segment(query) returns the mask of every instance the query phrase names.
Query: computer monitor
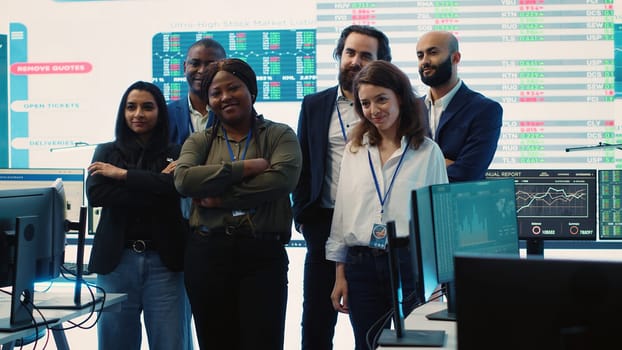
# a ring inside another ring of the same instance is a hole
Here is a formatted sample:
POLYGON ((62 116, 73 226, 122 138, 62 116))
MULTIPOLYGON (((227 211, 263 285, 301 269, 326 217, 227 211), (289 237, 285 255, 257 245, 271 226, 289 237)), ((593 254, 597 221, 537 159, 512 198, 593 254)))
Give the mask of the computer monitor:
POLYGON ((66 203, 63 183, 59 179, 50 186, 38 188, 20 189, 8 189, 0 190, 0 287, 13 287, 11 315, 10 323, 0 325, 1 329, 13 329, 17 327, 27 327, 31 325, 32 310, 34 291, 34 283, 51 280, 59 276, 61 267, 64 261, 66 225, 66 203), (19 313, 22 317, 17 317, 15 313, 19 313))
POLYGON ((487 349, 491 348, 514 349, 616 349, 620 343, 620 316, 622 312, 622 261, 596 261, 531 258, 526 259, 490 256, 456 255, 457 320, 458 348, 463 349, 487 349))
POLYGON ((519 228, 519 238, 526 241, 528 255, 543 255, 544 240, 595 240, 597 229, 596 170, 592 169, 583 170, 539 169, 514 169, 492 170, 486 172, 486 179, 511 178, 515 179, 517 213, 519 228))
POLYGON ((432 219, 432 208, 428 191, 423 190, 418 192, 416 190, 411 192, 411 214, 409 238, 410 248, 415 283, 415 293, 418 301, 423 302, 431 301, 433 295, 439 284, 437 271, 436 256, 434 237, 431 230, 433 224, 432 219))
POLYGON ((14 244, 16 225, 16 218, 21 217, 34 216, 38 217, 38 223, 35 228, 35 232, 38 236, 38 244, 35 255, 30 258, 36 263, 35 282, 51 280, 59 276, 61 266, 64 261, 66 231, 65 220, 66 222, 65 196, 62 181, 46 187, 19 189, 0 189, 0 239, 1 243, 0 258, 0 287, 11 286, 11 272, 15 267, 12 259, 15 255, 14 244))
POLYGON ((480 254, 511 254, 519 256, 518 230, 516 214, 514 181, 510 179, 496 179, 432 185, 416 190, 416 219, 419 229, 414 231, 414 241, 420 243, 418 262, 423 265, 416 268, 424 274, 418 278, 424 281, 425 291, 427 297, 435 276, 437 282, 444 285, 448 308, 437 313, 428 315, 428 319, 455 320, 454 255, 461 252, 472 252, 480 254))
POLYGON ((81 168, 0 168, 0 190, 7 189, 16 189, 46 187, 57 179, 62 179, 66 200, 67 209, 66 212, 67 220, 74 222, 79 222, 80 208, 84 205, 85 199, 85 170, 81 168))

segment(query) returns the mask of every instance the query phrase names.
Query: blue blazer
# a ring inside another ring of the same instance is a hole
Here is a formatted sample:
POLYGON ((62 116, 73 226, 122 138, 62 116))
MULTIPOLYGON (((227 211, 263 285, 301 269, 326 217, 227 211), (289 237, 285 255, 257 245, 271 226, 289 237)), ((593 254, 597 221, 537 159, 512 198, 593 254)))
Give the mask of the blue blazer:
MULTIPOLYGON (((178 100, 168 103, 167 106, 169 117, 169 138, 170 142, 182 145, 187 138, 192 132, 190 125, 190 112, 188 104, 188 96, 186 94, 178 100)), ((210 109, 206 128, 212 125, 214 117, 214 113, 210 109)))
POLYGON ((469 88, 463 83, 441 116, 435 136, 435 140, 439 145, 446 159, 454 160, 453 164, 447 167, 449 182, 476 180, 483 179, 496 151, 501 129, 503 110, 500 104, 469 88))
POLYGON ((328 134, 331 118, 334 111, 337 97, 338 87, 334 87, 312 94, 305 96, 302 102, 298 123, 297 134, 302 152, 302 169, 298 184, 292 194, 293 204, 293 211, 296 227, 307 220, 313 219, 313 209, 318 208, 317 202, 320 196, 324 177, 328 145, 328 134))

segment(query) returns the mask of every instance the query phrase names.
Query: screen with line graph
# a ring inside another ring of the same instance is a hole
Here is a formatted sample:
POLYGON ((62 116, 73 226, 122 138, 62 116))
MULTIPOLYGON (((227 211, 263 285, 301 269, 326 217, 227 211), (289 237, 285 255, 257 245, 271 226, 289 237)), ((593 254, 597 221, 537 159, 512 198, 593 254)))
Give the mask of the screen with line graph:
POLYGON ((516 208, 519 225, 519 237, 523 239, 539 238, 544 239, 564 239, 595 240, 597 231, 596 170, 559 170, 488 170, 486 178, 514 178, 516 191, 516 208))

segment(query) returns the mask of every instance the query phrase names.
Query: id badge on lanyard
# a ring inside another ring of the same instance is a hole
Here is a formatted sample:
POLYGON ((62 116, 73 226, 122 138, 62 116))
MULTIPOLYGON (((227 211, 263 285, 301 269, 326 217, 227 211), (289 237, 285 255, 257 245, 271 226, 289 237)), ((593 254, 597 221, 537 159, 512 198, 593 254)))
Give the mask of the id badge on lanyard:
MULTIPOLYGON (((380 219, 383 221, 384 206, 388 197, 393 187, 394 182, 398 172, 401 167, 404 157, 408 149, 407 145, 400 157, 400 159, 397 165, 394 173, 391 179, 390 184, 384 196, 382 196, 379 183, 376 174, 374 170, 370 152, 368 151, 368 157, 370 168, 375 185, 377 194, 381 205, 380 219)), ((388 241, 386 224, 382 223, 374 223, 372 226, 372 230, 369 245, 370 248, 385 249, 388 241)))

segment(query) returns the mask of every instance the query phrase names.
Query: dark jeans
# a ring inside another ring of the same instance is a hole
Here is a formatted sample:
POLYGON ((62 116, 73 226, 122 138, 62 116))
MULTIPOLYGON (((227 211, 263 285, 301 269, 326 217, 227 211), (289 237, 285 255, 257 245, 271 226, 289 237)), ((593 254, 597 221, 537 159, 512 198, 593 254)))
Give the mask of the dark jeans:
MULTIPOLYGON (((375 337, 383 328, 389 328, 391 324, 391 319, 386 317, 388 312, 392 309, 392 295, 390 283, 390 276, 388 254, 366 247, 351 247, 348 251, 345 269, 346 278, 348 285, 348 298, 350 318, 355 337, 355 350, 369 350, 368 344, 372 344, 375 337)), ((401 279, 404 299, 411 295, 414 291, 415 284, 410 252, 408 247, 398 248, 401 279)), ((404 310, 405 316, 411 311, 416 302, 415 297, 405 302, 404 310)))
POLYGON ((304 223, 302 232, 307 246, 304 269, 302 329, 302 350, 329 350, 333 348, 333 341, 334 331, 337 320, 337 313, 334 309, 330 298, 335 280, 335 263, 325 259, 325 245, 330 232, 330 228, 332 220, 332 209, 321 209, 312 222, 304 223))
POLYGON ((234 238, 223 233, 205 236, 193 232, 186 249, 185 272, 185 282, 194 318, 198 341, 201 349, 221 349, 244 350, 257 349, 276 350, 283 349, 287 293, 287 284, 288 258, 283 244, 276 240, 267 240, 247 238, 234 238))

